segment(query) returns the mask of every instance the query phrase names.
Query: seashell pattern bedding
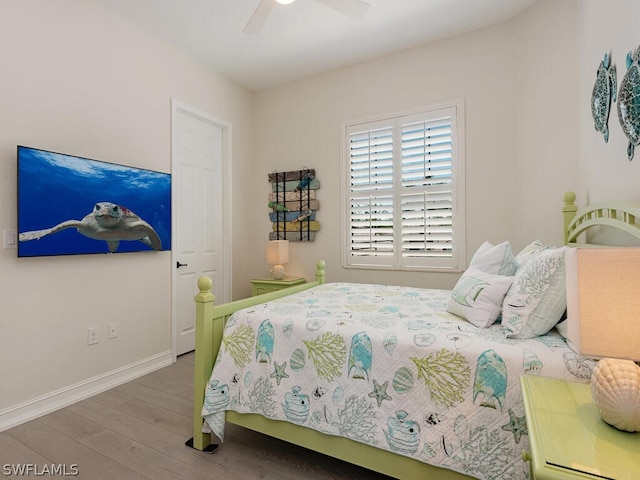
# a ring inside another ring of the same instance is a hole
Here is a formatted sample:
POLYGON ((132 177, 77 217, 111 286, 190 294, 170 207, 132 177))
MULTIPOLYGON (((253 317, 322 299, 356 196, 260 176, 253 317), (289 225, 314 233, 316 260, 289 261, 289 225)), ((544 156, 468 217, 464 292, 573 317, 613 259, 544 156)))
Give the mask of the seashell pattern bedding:
POLYGON ((479 328, 445 310, 451 291, 365 284, 330 283, 234 313, 226 323, 221 348, 206 390, 202 414, 214 434, 223 440, 225 410, 260 414, 269 418, 295 423, 329 434, 348 438, 481 479, 528 479, 528 465, 521 460, 521 452, 529 446, 519 379, 520 375, 540 375, 588 383, 594 364, 573 352, 555 329, 545 335, 525 340, 507 338, 499 321, 488 328, 479 328))

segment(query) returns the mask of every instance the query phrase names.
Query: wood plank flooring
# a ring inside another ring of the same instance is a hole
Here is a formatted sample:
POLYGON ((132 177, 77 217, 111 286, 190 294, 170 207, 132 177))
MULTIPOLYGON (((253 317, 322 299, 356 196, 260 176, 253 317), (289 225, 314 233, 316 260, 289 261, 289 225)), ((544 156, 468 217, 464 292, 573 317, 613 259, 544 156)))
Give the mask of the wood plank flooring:
POLYGON ((343 480, 350 479, 385 480, 390 478, 231 424, 227 426, 224 442, 215 454, 202 453, 185 446, 184 442, 190 437, 192 400, 193 353, 180 357, 175 364, 48 415, 0 433, 0 479, 15 479, 27 477, 67 478, 70 473, 77 478, 90 480, 169 479, 216 479, 317 480, 324 479, 343 480), (26 464, 32 470, 19 472, 26 464), (58 469, 59 476, 47 474, 58 469))

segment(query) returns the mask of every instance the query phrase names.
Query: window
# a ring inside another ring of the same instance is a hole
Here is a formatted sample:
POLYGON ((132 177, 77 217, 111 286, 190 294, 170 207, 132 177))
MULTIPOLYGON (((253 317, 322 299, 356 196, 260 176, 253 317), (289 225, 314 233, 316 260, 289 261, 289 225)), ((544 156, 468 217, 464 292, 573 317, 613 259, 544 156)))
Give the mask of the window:
POLYGON ((465 268, 464 206, 463 105, 461 101, 421 111, 362 123, 353 123, 344 125, 345 147, 343 167, 345 186, 345 195, 343 212, 344 264, 348 267, 371 267, 401 269, 446 270, 461 270, 465 268))

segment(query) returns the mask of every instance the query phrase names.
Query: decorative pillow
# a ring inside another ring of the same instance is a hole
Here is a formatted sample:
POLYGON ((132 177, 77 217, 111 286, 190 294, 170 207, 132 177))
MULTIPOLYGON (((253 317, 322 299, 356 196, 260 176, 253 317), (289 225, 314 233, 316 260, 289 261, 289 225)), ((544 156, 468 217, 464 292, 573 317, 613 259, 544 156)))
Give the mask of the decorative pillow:
POLYGON ((447 311, 465 319, 477 327, 484 328, 488 327, 494 323, 500 314, 502 307, 503 300, 513 281, 513 277, 509 276, 496 275, 484 272, 473 267, 466 270, 453 289, 447 305, 447 311))
POLYGON ((531 258, 539 253, 546 248, 540 240, 535 240, 521 250, 515 257, 516 266, 516 270, 525 265, 531 258))
POLYGON ((546 333, 554 327, 561 319, 566 309, 565 262, 564 264, 565 247, 557 248, 549 247, 532 257, 518 269, 512 285, 503 302, 502 321, 506 336, 512 338, 532 338, 546 333))
POLYGON ((567 333, 568 327, 568 320, 564 319, 554 326, 558 332, 563 338, 567 338, 568 336, 568 331, 567 333))
POLYGON ((511 244, 507 241, 494 246, 489 242, 485 241, 477 250, 471 260, 470 266, 490 274, 511 276, 515 274, 516 268, 516 261, 512 251, 511 244))

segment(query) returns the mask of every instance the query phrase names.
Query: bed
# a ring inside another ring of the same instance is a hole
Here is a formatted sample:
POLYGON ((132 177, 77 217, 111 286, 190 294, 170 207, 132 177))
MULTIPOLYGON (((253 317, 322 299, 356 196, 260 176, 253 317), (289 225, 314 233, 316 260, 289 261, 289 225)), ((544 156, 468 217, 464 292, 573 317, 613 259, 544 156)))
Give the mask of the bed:
POLYGON ((572 351, 556 327, 565 311, 563 249, 575 245, 587 229, 603 225, 618 228, 640 239, 636 218, 640 213, 637 206, 622 204, 599 204, 578 211, 573 192, 564 194, 564 247, 551 247, 536 240, 516 254, 507 242, 498 245, 482 244, 452 291, 393 286, 325 282, 324 262, 318 262, 314 282, 214 307, 210 278, 200 277, 196 306, 196 337, 193 436, 187 443, 198 450, 212 450, 211 433, 223 440, 225 423, 233 423, 400 479, 529 478, 528 466, 520 457, 529 445, 519 384, 520 375, 542 375, 588 383, 594 363, 572 351))

